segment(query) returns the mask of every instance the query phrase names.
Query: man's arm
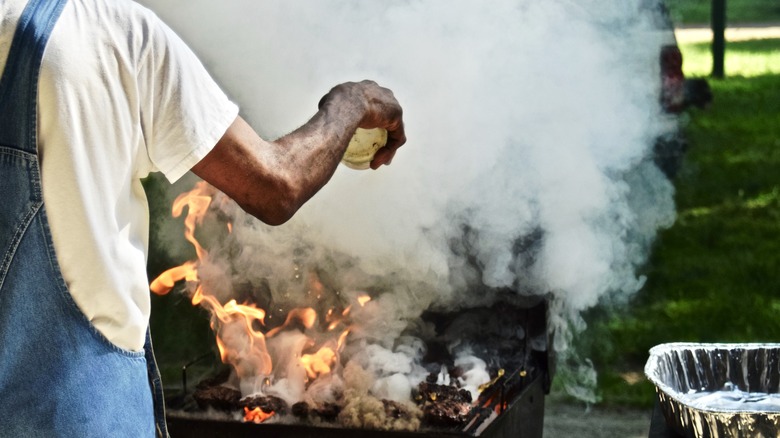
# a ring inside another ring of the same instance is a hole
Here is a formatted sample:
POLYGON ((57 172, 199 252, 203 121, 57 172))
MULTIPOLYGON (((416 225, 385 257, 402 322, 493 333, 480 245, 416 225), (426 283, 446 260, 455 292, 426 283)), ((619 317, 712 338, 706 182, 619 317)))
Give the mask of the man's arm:
POLYGON ((293 132, 273 142, 263 140, 240 116, 236 119, 211 152, 191 169, 194 173, 233 199, 246 211, 266 223, 276 225, 284 223, 331 178, 357 128, 383 128, 388 130, 388 141, 386 146, 378 151, 371 163, 372 170, 391 162, 396 150, 406 141, 402 118, 402 110, 391 91, 368 81, 357 83, 347 83, 336 86, 320 101, 319 110, 307 123, 293 132))

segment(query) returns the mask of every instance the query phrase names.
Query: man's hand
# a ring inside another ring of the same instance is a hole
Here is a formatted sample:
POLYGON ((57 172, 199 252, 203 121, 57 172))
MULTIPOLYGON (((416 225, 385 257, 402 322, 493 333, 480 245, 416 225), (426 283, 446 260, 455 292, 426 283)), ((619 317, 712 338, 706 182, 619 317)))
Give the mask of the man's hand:
POLYGON ((387 165, 391 163, 397 149, 405 143, 406 139, 402 116, 403 110, 390 89, 381 87, 372 81, 365 80, 358 83, 353 82, 341 84, 333 88, 320 102, 319 106, 320 110, 331 105, 339 105, 337 102, 352 98, 367 105, 363 110, 363 116, 357 127, 366 129, 381 128, 388 131, 388 139, 386 145, 378 151, 371 163, 371 168, 376 169, 382 165, 387 165))
POLYGON ((237 118, 210 153, 191 169, 194 173, 235 200, 242 208, 264 222, 274 225, 284 223, 331 178, 357 128, 385 128, 388 132, 387 145, 378 151, 371 163, 373 170, 391 162, 396 151, 406 140, 401 107, 391 91, 370 81, 339 84, 321 99, 318 112, 305 124, 293 132, 272 142, 262 139, 241 117, 237 118))

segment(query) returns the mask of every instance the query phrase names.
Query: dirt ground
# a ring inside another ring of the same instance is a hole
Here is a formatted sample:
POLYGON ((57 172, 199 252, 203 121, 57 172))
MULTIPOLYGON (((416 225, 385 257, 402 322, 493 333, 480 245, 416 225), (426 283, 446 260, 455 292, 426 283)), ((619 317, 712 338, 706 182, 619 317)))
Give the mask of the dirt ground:
POLYGON ((545 403, 544 438, 648 438, 652 414, 652 409, 607 408, 591 406, 587 408, 584 404, 556 401, 550 398, 545 403))

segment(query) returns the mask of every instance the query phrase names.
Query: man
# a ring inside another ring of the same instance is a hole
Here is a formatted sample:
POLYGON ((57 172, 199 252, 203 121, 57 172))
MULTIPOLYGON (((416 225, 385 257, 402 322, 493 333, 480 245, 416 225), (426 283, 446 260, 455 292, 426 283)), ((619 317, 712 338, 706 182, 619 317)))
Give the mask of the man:
POLYGON ((244 209, 269 224, 282 224, 330 179, 356 127, 388 129, 389 141, 371 163, 372 169, 390 163, 397 148, 405 142, 401 108, 390 91, 368 81, 338 85, 324 96, 314 117, 296 131, 273 142, 263 140, 238 115, 236 109, 181 40, 147 10, 128 0, 0 0, 0 194, 3 198, 0 225, 0 437, 86 437, 166 435, 159 380, 148 334, 149 294, 145 270, 148 230, 147 205, 140 178, 159 170, 172 182, 190 170, 235 199, 244 209))

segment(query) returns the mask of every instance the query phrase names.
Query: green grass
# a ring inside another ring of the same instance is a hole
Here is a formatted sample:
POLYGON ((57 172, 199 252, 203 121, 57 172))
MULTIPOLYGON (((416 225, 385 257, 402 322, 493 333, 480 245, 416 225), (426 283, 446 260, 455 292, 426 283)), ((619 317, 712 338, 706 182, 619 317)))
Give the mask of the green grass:
MULTIPOLYGON (((780 22, 780 3, 776 0, 726 0, 726 13, 728 25, 744 23, 771 22, 780 22)), ((667 3, 674 22, 678 24, 703 24, 710 23, 712 0, 668 0, 667 3)))
MULTIPOLYGON (((738 75, 748 77, 780 74, 780 39, 767 39, 727 42, 725 58, 725 75, 730 76, 738 75)), ((686 76, 692 77, 696 76, 701 77, 708 76, 712 70, 712 62, 711 43, 700 43, 680 44, 684 57, 683 65, 686 76)))
MULTIPOLYGON (((581 347, 589 352, 599 373, 599 390, 604 403, 650 407, 654 400, 653 387, 643 378, 630 385, 624 377, 640 375, 650 347, 661 343, 681 341, 704 342, 780 342, 780 184, 780 74, 777 70, 777 39, 729 44, 729 51, 742 53, 739 62, 727 54, 728 77, 723 80, 709 80, 715 100, 708 110, 691 110, 685 132, 691 147, 675 181, 678 218, 673 227, 661 233, 644 272, 649 281, 626 307, 612 309, 606 304, 588 313, 589 329, 581 335, 581 347)), ((709 71, 709 64, 698 45, 682 46, 687 73, 709 71)))

